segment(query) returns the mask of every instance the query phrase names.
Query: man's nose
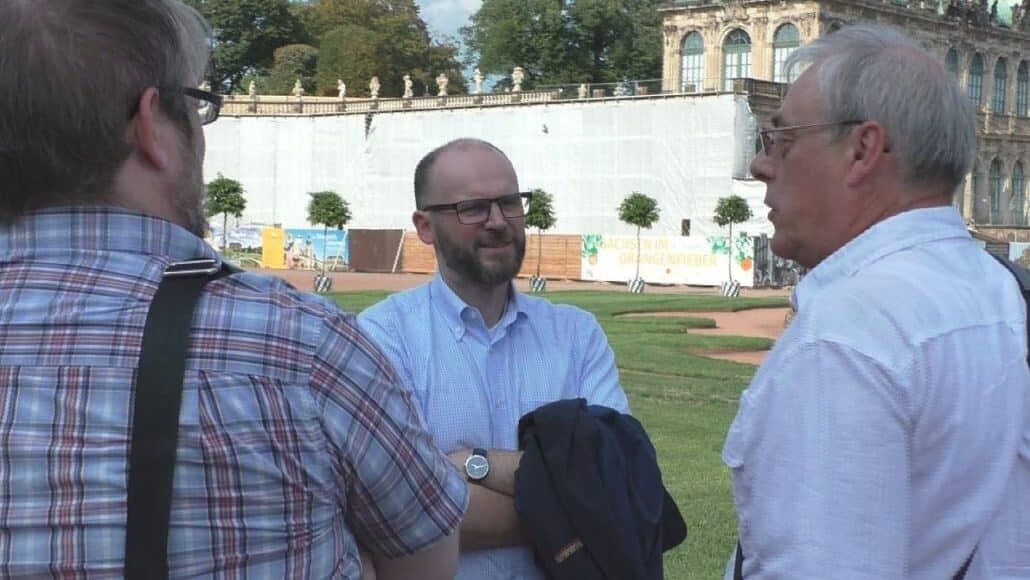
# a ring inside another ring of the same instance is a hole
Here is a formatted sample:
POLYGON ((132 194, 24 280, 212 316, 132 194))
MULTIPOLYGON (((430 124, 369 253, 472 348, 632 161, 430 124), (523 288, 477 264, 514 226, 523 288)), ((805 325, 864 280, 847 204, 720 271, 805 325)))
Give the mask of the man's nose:
POLYGON ((764 182, 768 182, 772 176, 772 163, 770 157, 760 150, 752 160, 749 166, 749 171, 754 179, 764 182))
POLYGON ((498 227, 503 227, 507 225, 507 218, 504 216, 500 206, 500 200, 491 200, 488 217, 485 223, 486 226, 497 228, 498 227))

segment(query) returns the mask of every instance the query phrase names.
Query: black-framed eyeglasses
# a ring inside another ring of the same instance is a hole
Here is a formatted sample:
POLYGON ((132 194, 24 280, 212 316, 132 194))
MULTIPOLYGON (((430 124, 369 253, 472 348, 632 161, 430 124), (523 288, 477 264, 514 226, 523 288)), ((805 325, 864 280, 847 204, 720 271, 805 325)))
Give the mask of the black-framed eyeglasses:
MULTIPOLYGON (((174 88, 162 88, 159 90, 170 91, 179 91, 184 95, 195 100, 197 105, 197 110, 200 120, 201 125, 206 125, 211 123, 218 118, 223 102, 223 97, 214 93, 199 89, 188 87, 176 87, 174 88)), ((130 113, 130 118, 134 117, 139 111, 139 102, 134 103, 130 113)))
POLYGON ((208 91, 187 87, 181 89, 183 94, 196 100, 197 102, 197 110, 202 125, 210 124, 218 118, 223 102, 223 97, 208 91))
POLYGON ((467 200, 455 203, 430 205, 422 207, 420 211, 454 211, 460 224, 473 225, 488 222, 494 203, 498 206, 503 216, 510 219, 524 217, 529 201, 532 196, 532 192, 520 192, 492 198, 486 198, 467 200))
POLYGON ((825 128, 848 125, 860 124, 865 121, 859 120, 848 120, 846 121, 828 122, 787 126, 767 128, 758 130, 758 137, 756 145, 757 152, 760 152, 767 156, 771 156, 775 151, 775 147, 778 141, 775 134, 786 131, 794 131, 806 129, 825 128))

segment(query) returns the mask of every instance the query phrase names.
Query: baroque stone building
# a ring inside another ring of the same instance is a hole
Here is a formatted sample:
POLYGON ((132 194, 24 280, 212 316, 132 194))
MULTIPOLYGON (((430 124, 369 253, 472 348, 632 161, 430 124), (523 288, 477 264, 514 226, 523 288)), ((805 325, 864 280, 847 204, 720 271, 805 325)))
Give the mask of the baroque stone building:
POLYGON ((1030 0, 960 0, 673 0, 663 8, 663 92, 706 92, 733 91, 736 77, 785 83, 790 81, 782 63, 799 46, 848 23, 867 21, 888 23, 904 29, 938 55, 977 105, 978 149, 974 171, 955 200, 970 225, 986 236, 1008 241, 1030 241, 1030 28, 1030 0))

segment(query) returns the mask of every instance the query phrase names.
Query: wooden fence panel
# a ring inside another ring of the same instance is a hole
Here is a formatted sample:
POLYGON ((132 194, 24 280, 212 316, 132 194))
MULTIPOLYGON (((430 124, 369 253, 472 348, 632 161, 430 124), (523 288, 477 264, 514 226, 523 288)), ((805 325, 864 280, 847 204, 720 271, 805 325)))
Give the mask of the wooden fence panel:
MULTIPOLYGON (((581 240, 580 235, 552 235, 544 234, 542 240, 541 275, 546 278, 580 280, 581 272, 580 254, 581 240)), ((436 262, 433 248, 422 243, 414 232, 406 232, 398 271, 409 273, 430 273, 436 270, 436 262)), ((538 252, 538 235, 527 233, 526 254, 519 277, 535 276, 538 252)))

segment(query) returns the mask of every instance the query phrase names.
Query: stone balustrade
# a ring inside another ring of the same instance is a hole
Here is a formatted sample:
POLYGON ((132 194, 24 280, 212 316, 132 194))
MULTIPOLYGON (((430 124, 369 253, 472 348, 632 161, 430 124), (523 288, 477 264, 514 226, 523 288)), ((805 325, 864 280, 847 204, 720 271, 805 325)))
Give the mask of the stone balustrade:
POLYGON ((274 95, 225 95, 221 116, 263 116, 352 114, 389 111, 439 109, 545 103, 559 100, 561 96, 558 90, 548 90, 470 95, 454 95, 405 98, 351 98, 274 95))

